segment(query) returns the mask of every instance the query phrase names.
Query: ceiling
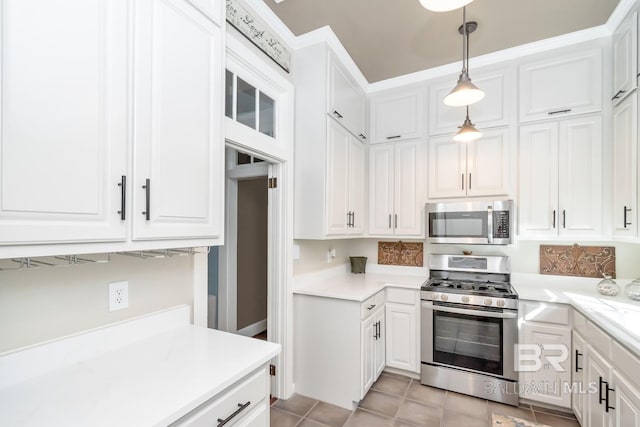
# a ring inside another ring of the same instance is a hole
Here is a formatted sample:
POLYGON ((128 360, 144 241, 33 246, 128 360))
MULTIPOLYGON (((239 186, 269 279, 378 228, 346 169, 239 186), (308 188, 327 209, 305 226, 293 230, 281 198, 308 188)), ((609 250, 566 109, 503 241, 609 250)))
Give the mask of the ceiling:
MULTIPOLYGON (((370 83, 458 61, 462 55, 462 37, 457 31, 462 22, 462 9, 439 13, 426 10, 415 0, 288 0, 277 3, 273 0, 263 0, 296 36, 327 25, 331 27, 359 68, 370 83)), ((471 57, 604 24, 620 0, 477 0, 467 6, 467 21, 478 21, 478 28, 470 37, 470 53, 471 57)))

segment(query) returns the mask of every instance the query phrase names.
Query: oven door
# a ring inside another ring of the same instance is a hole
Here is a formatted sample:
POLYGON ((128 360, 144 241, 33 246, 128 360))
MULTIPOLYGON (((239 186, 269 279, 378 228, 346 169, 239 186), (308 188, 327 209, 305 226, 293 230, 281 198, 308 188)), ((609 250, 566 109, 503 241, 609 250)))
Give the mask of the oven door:
POLYGON ((491 375, 497 377, 517 381, 514 365, 514 346, 517 342, 517 312, 513 310, 505 310, 489 309, 481 307, 429 301, 422 301, 421 320, 422 324, 421 359, 424 363, 491 375))

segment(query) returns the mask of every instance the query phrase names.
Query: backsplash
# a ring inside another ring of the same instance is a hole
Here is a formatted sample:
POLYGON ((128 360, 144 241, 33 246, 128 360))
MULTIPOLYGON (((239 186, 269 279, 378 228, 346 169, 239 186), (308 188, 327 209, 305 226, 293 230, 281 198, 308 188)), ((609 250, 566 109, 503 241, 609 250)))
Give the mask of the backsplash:
POLYGON ((540 274, 551 275, 557 275, 602 278, 604 274, 616 278, 616 264, 615 247, 609 246, 581 246, 574 244, 573 246, 561 245, 540 245, 540 260, 539 264, 540 270, 540 274))
POLYGON ((395 265, 404 266, 423 267, 423 242, 400 242, 378 242, 378 264, 387 265, 395 265))

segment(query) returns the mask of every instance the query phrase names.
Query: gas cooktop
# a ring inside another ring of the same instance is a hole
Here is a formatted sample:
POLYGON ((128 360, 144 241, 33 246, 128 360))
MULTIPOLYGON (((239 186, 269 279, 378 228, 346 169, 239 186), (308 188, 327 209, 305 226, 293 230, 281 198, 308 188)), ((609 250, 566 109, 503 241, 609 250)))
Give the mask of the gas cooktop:
POLYGON ((431 278, 422 286, 422 290, 442 292, 465 293, 480 295, 497 296, 509 298, 513 298, 517 297, 510 284, 506 282, 480 281, 431 278))

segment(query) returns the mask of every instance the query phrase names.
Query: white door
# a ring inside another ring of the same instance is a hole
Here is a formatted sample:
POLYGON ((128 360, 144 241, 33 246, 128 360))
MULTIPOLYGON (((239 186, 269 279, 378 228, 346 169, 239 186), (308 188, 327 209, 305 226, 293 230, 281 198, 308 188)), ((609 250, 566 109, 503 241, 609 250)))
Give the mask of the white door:
POLYGON ((507 139, 507 134, 508 130, 504 129, 484 131, 481 139, 468 144, 467 151, 467 196, 494 196, 507 195, 509 192, 509 147, 507 139))
POLYGON ((614 427, 640 426, 640 391, 626 380, 618 371, 613 371, 613 387, 615 391, 609 393, 610 405, 614 407, 615 419, 614 427))
POLYGON ((586 413, 585 413, 588 385, 586 378, 586 369, 587 345, 583 338, 575 332, 572 333, 572 352, 571 356, 573 364, 571 371, 572 373, 572 382, 575 388, 571 393, 572 407, 574 413, 581 425, 585 425, 586 421, 586 413))
POLYGON ((428 170, 429 174, 429 178, 428 182, 429 188, 428 194, 429 198, 443 198, 466 197, 466 144, 453 141, 451 136, 442 137, 432 138, 429 141, 429 166, 428 170))
POLYGON ((372 315, 362 323, 361 332, 361 399, 365 395, 375 380, 374 378, 375 348, 375 329, 374 324, 377 319, 372 315))
POLYGON ((182 238, 220 237, 223 200, 221 187, 217 183, 223 181, 224 145, 220 135, 222 108, 222 31, 185 0, 139 0, 137 4, 137 27, 135 76, 135 176, 132 190, 134 202, 134 239, 182 238))
POLYGON ((393 235, 393 213, 394 191, 394 150, 392 144, 372 145, 369 150, 369 234, 376 235, 393 235))
POLYGON ((125 240, 126 227, 121 215, 121 181, 126 172, 128 62, 131 53, 128 48, 128 1, 80 0, 66 0, 55 2, 39 0, 4 0, 2 4, 0 49, 2 53, 0 80, 2 91, 0 157, 0 242, 7 244, 125 240))
POLYGON ((606 381, 610 381, 611 370, 611 366, 593 347, 589 346, 588 350, 586 379, 588 384, 595 384, 596 390, 592 393, 588 393, 587 398, 587 413, 588 427, 610 427, 610 421, 609 413, 605 411, 604 404, 600 399, 606 392, 604 384, 601 384, 601 380, 606 381))
POLYGON ((612 37, 613 69, 613 92, 611 95, 614 105, 617 104, 633 91, 637 86, 637 72, 638 68, 637 61, 637 27, 638 25, 637 12, 633 12, 630 16, 623 21, 612 37))
POLYGON ((560 236, 577 236, 592 237, 601 235, 602 223, 602 137, 601 118, 597 116, 589 116, 576 119, 564 120, 559 123, 559 211, 560 215, 559 232, 560 236))
POLYGON ((557 236, 558 218, 558 123, 552 122, 520 127, 519 152, 520 184, 520 204, 519 208, 520 236, 525 237, 550 237, 557 236))
POLYGON ((540 345, 542 362, 541 368, 534 372, 521 372, 522 383, 536 386, 531 388, 525 387, 522 397, 545 403, 571 409, 571 393, 565 389, 565 384, 569 384, 571 380, 571 360, 569 352, 571 345, 571 329, 567 327, 559 327, 543 325, 534 325, 525 323, 521 329, 521 343, 540 345), (557 364, 561 365, 559 369, 549 362, 552 357, 556 360, 562 360, 562 355, 567 358, 557 364), (553 349, 548 345, 554 345, 553 349))
POLYGON ((349 160, 350 142, 351 137, 348 131, 339 124, 334 122, 331 118, 327 118, 327 146, 326 207, 326 234, 331 235, 342 235, 347 233, 347 226, 349 219, 349 196, 350 164, 349 160))
POLYGON ((385 354, 386 349, 385 342, 385 330, 386 326, 385 321, 385 310, 380 308, 374 316, 374 322, 377 326, 376 337, 374 341, 374 380, 376 380, 382 372, 385 366, 386 361, 385 354))
POLYGON ((614 108, 613 115, 614 175, 613 190, 614 196, 613 214, 614 236, 633 238, 637 236, 637 184, 636 177, 638 136, 637 131, 637 95, 628 97, 621 103, 614 108))
POLYGON ((350 234, 364 234, 365 196, 365 164, 366 156, 364 144, 354 137, 349 134, 349 175, 348 196, 349 212, 351 212, 351 227, 346 230, 350 234))
POLYGON ((393 220, 394 234, 404 236, 420 236, 422 232, 422 209, 424 205, 423 195, 423 179, 420 171, 421 167, 423 144, 421 140, 413 140, 408 142, 396 143, 394 150, 394 210, 393 220))
POLYGON ((385 307, 386 315, 386 365, 390 367, 401 369, 414 372, 418 371, 417 350, 418 346, 416 329, 418 324, 417 313, 417 306, 405 304, 386 303, 385 307))

